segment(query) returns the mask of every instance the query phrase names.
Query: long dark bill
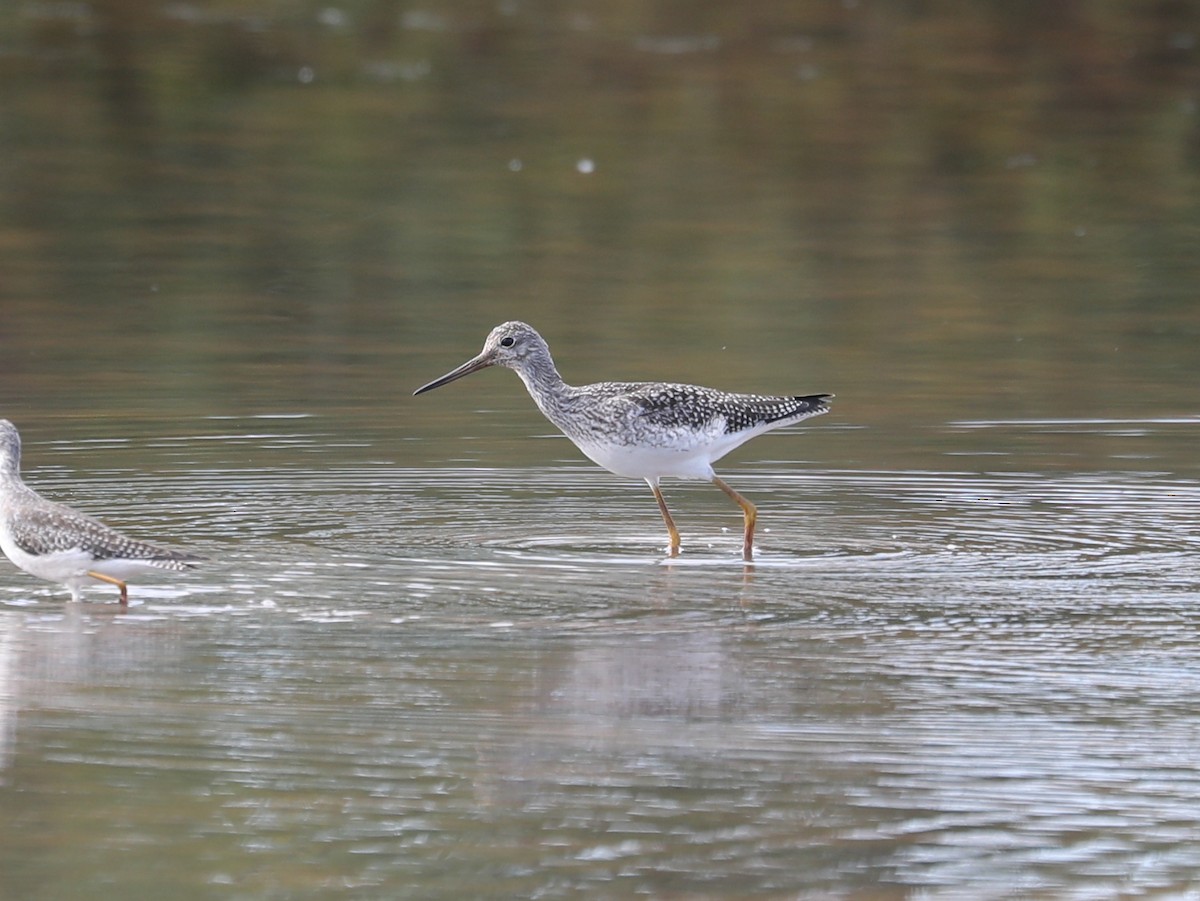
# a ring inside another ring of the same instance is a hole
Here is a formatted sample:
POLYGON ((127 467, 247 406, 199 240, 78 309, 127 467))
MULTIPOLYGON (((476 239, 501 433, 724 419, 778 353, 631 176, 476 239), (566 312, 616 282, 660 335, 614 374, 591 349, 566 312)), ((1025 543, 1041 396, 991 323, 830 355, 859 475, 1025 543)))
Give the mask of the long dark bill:
POLYGON ((413 392, 413 397, 442 386, 479 370, 493 365, 493 360, 486 356, 481 355, 465 363, 448 373, 422 386, 413 392))

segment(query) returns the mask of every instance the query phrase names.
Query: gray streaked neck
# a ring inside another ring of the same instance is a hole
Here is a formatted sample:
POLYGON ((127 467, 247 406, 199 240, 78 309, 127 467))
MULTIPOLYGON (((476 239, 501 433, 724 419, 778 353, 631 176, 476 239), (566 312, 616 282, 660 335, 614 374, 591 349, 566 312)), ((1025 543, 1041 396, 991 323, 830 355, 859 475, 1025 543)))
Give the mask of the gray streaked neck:
POLYGON ((575 389, 565 383, 558 371, 547 348, 543 346, 531 351, 514 369, 543 413, 553 420, 552 412, 561 409, 564 401, 573 395, 575 389))

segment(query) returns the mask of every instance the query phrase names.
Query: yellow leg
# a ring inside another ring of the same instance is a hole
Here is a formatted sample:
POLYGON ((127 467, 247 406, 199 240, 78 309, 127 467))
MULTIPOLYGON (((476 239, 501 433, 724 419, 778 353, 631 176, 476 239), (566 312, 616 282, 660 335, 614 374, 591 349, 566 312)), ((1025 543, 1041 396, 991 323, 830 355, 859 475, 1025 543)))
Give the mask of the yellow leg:
POLYGON ((718 487, 742 508, 744 515, 744 539, 743 556, 745 561, 751 561, 753 557, 753 538, 756 521, 757 511, 755 506, 720 478, 714 475, 713 483, 718 487))
POLYGON ((680 536, 665 501, 660 489, 657 484, 650 482, 650 486, 656 499, 670 537, 670 557, 678 556, 680 545, 680 536))
POLYGON ((123 581, 107 575, 93 571, 88 571, 87 575, 98 580, 117 586, 120 591, 120 603, 123 607, 128 605, 127 584, 123 581))

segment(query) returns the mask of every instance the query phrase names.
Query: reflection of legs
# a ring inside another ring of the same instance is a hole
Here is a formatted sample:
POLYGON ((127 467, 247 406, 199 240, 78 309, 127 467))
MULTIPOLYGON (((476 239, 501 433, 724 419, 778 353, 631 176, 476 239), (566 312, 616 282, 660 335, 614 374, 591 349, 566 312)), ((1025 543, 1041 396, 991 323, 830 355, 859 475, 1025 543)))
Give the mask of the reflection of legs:
POLYGON ((680 537, 672 517, 667 507, 665 500, 657 483, 648 479, 647 481, 653 492, 670 536, 670 556, 677 556, 680 548, 680 537))
POLYGON ((86 575, 99 580, 117 586, 120 591, 120 602, 122 606, 127 606, 128 602, 127 590, 127 586, 125 582, 110 576, 94 571, 88 571, 86 575))
POLYGON ((743 556, 745 561, 751 561, 753 557, 753 538, 757 511, 754 505, 721 479, 714 475, 712 481, 718 487, 742 508, 745 522, 743 556))

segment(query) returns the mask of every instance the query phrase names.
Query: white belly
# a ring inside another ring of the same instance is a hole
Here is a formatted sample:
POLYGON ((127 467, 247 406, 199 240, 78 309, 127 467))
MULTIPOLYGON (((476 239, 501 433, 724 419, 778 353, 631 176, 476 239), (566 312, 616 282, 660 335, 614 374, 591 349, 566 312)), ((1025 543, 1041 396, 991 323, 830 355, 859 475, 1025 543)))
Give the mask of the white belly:
POLYGON ((608 471, 624 477, 654 480, 668 476, 677 478, 711 480, 714 474, 707 450, 702 452, 694 450, 684 451, 662 448, 636 446, 588 444, 580 443, 579 448, 590 459, 608 471))
POLYGON ((96 560, 89 551, 77 548, 42 554, 30 554, 16 544, 6 530, 0 530, 0 549, 11 562, 26 573, 45 580, 65 585, 74 589, 93 582, 88 572, 98 572, 124 581, 133 575, 155 568, 151 563, 143 560, 116 558, 96 560))
POLYGON ((586 437, 567 434, 586 456, 609 471, 625 477, 654 480, 667 476, 685 479, 712 480, 715 475, 712 464, 752 438, 785 424, 776 422, 734 432, 724 432, 724 420, 717 418, 703 432, 683 428, 659 433, 655 441, 644 443, 621 443, 591 442, 586 437))
POLYGON ((14 565, 31 575, 50 581, 67 584, 76 579, 85 580, 87 571, 94 562, 90 553, 77 549, 56 552, 38 555, 28 553, 9 540, 6 534, 0 537, 0 548, 14 565))

